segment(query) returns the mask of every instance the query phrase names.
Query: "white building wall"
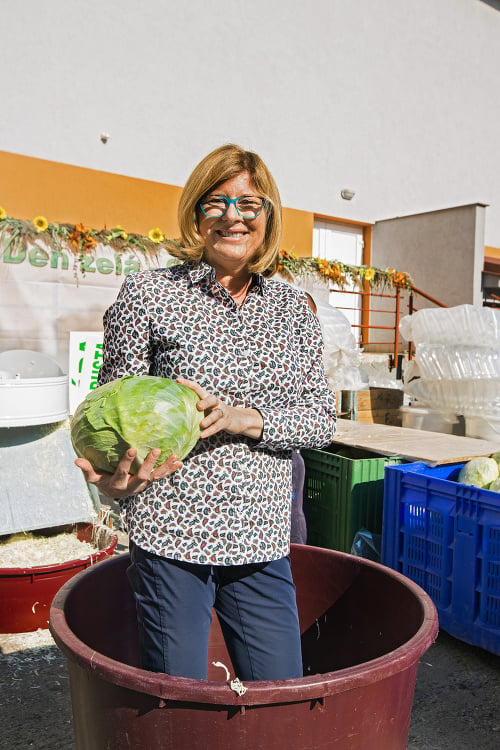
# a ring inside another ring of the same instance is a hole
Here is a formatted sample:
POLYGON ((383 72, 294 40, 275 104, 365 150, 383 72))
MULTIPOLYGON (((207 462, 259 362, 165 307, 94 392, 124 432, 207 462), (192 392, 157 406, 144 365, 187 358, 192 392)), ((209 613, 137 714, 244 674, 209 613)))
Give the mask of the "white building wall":
POLYGON ((348 219, 370 221, 476 203, 487 203, 485 244, 500 247, 500 151, 498 147, 500 44, 500 11, 478 0, 259 0, 219 3, 202 0, 73 0, 0 0, 1 35, 0 54, 1 86, 0 150, 13 152, 181 186, 197 161, 215 146, 231 140, 258 151, 272 168, 287 206, 348 219), (341 188, 353 188, 356 197, 348 203, 339 196, 341 188), (110 134, 106 145, 100 141, 101 132, 110 134))

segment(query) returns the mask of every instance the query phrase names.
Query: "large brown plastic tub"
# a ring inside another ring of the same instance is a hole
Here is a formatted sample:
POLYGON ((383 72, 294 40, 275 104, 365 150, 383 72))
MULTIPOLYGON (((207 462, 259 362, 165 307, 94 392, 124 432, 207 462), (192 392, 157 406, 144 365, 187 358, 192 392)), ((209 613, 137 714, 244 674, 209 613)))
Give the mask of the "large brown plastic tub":
POLYGON ((298 750, 402 750, 406 747, 418 662, 437 636, 438 618, 432 601, 418 585, 387 567, 340 552, 297 544, 291 552, 303 641, 304 678, 280 681, 246 682, 246 692, 241 696, 228 684, 225 671, 211 662, 223 662, 233 672, 216 617, 210 634, 208 682, 153 673, 139 669, 135 609, 125 572, 130 560, 128 554, 119 555, 72 578, 57 594, 51 607, 50 630, 69 662, 76 750, 234 750, 280 750, 286 746, 298 750))

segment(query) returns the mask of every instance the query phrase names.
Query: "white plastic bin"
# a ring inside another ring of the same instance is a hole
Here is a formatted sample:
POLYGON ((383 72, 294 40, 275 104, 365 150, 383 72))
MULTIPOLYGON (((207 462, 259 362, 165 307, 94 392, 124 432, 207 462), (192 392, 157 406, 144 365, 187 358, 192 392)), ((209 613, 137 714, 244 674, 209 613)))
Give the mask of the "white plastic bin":
POLYGON ((465 416, 465 432, 468 437, 478 438, 493 441, 498 441, 500 451, 500 416, 495 418, 473 417, 465 416))
POLYGON ((437 410, 423 407, 404 406, 400 408, 402 419, 402 427, 442 433, 453 434, 455 425, 459 424, 457 416, 452 414, 446 415, 437 410))
POLYGON ((5 379, 0 379, 0 427, 26 426, 41 425, 64 421, 69 414, 68 405, 68 376, 63 375, 56 377, 5 379))

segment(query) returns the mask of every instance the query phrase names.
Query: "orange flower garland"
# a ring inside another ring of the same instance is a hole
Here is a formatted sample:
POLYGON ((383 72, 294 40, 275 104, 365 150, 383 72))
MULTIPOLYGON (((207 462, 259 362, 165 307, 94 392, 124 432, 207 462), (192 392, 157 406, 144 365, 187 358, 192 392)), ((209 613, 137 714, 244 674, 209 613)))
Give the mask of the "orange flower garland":
POLYGON ((81 252, 87 253, 97 245, 97 241, 91 234, 91 230, 87 228, 82 223, 78 223, 67 237, 73 247, 81 252))
POLYGON ((322 258, 298 257, 291 251, 282 250, 280 254, 278 272, 291 278, 310 275, 316 276, 324 281, 328 281, 341 289, 350 284, 360 287, 367 281, 372 288, 378 288, 384 285, 409 289, 412 289, 412 280, 408 274, 390 268, 385 270, 366 266, 355 266, 336 261, 328 261, 322 258))

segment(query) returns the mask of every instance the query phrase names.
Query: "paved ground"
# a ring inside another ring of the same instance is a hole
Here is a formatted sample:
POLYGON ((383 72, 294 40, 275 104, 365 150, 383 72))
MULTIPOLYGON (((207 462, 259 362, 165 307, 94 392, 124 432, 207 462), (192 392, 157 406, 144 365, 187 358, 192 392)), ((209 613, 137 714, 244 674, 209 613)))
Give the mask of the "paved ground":
POLYGON ((419 665, 407 750, 498 750, 500 746, 500 657, 464 643, 441 631, 436 642, 422 658, 419 665))

